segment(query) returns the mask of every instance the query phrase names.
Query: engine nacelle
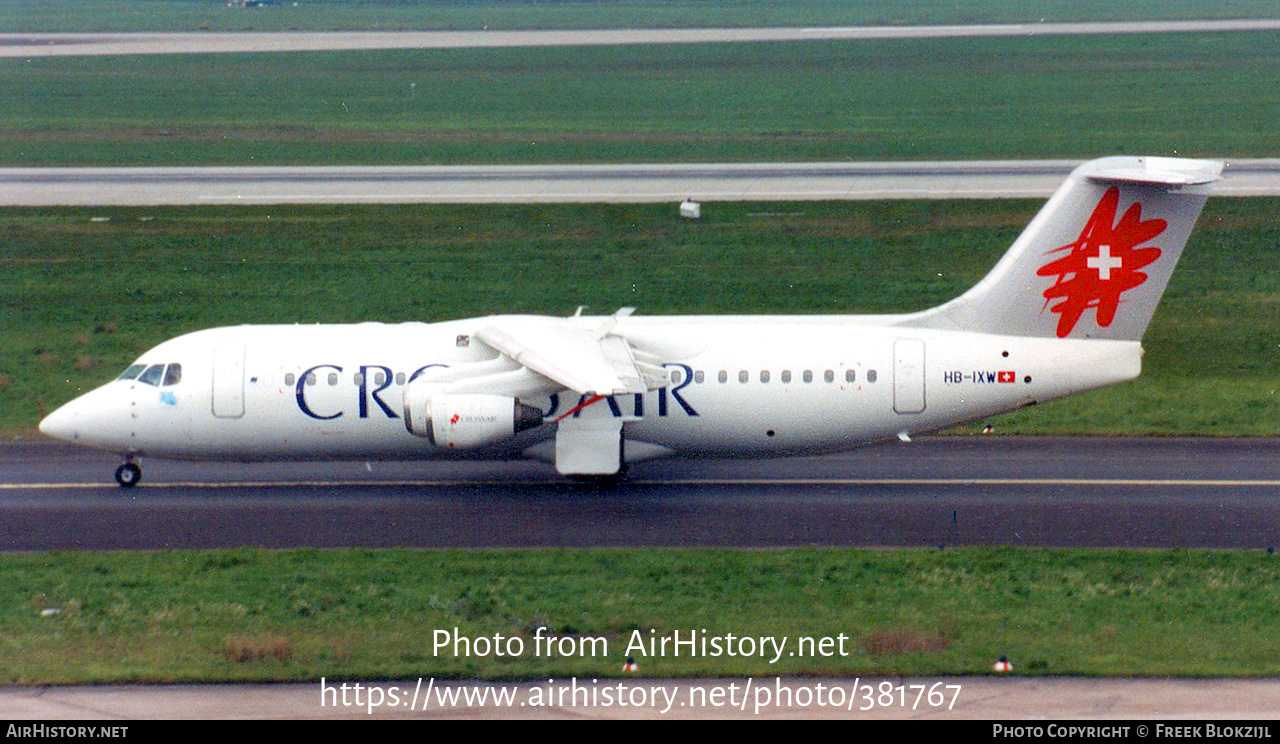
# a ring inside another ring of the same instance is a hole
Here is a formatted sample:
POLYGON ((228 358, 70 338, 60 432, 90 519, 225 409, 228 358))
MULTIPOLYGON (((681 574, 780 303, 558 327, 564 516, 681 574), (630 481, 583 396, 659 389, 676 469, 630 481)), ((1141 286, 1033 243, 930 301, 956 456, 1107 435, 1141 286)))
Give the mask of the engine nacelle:
POLYGON ((542 424, 542 413, 538 408, 522 404, 516 397, 475 393, 438 393, 438 387, 430 385, 410 385, 406 390, 404 402, 404 422, 407 430, 414 435, 427 438, 435 447, 464 450, 475 449, 510 439, 518 433, 542 424))

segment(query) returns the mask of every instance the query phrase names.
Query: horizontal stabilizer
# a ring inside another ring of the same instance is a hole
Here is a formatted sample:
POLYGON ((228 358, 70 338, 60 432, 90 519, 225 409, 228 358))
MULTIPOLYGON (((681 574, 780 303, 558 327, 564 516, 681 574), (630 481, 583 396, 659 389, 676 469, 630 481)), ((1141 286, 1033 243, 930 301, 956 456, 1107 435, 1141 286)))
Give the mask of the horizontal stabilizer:
POLYGON ((1155 157, 1137 158, 1107 158, 1095 162, 1095 167, 1086 171, 1085 176, 1091 181, 1176 186, 1184 186, 1208 184, 1220 179, 1223 163, 1216 161, 1155 157))

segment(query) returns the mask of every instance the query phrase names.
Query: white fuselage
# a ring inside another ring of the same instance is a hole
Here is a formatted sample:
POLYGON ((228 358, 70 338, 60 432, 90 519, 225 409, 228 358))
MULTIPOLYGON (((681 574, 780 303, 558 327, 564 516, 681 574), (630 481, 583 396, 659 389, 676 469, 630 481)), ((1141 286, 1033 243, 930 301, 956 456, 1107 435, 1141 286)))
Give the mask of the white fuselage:
MULTIPOLYGON (((1032 338, 895 326, 898 316, 623 317, 613 332, 656 353, 671 376, 669 384, 649 392, 610 396, 579 409, 576 416, 621 418, 626 461, 659 456, 764 456, 834 451, 905 434, 933 430, 1136 377, 1142 356, 1139 342, 1032 338)), ((42 427, 54 436, 126 455, 195 459, 408 459, 459 456, 525 456, 552 459, 556 421, 587 400, 567 390, 523 400, 543 412, 545 424, 480 451, 461 453, 439 448, 405 429, 404 390, 418 375, 497 358, 495 351, 469 337, 495 317, 435 323, 225 327, 192 333, 161 344, 138 358, 138 365, 181 364, 181 381, 168 386, 120 379, 81 396, 50 416, 42 427)))

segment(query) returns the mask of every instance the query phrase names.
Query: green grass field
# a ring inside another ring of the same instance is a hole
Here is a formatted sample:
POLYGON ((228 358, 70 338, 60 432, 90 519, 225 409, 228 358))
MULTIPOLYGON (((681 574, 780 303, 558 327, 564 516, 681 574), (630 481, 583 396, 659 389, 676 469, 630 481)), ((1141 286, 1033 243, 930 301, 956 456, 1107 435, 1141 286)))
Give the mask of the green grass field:
POLYGON ((302 0, 278 0, 277 6, 247 9, 226 7, 226 0, 134 0, 125 4, 109 0, 45 0, 0 5, 0 29, 25 32, 48 31, 110 32, 125 31, 432 30, 475 29, 604 28, 938 24, 1272 17, 1276 7, 1265 0, 1236 0, 1228 4, 1203 0, 1142 0, 1122 4, 1093 0, 1065 3, 1052 0, 967 0, 945 3, 903 0, 624 0, 605 2, 538 0, 302 0))
MULTIPOLYGON (((704 221, 679 220, 674 205, 422 206, 329 206, 0 210, 0 431, 29 434, 43 412, 114 376, 145 349, 180 333, 222 324, 436 320, 499 313, 569 314, 581 303, 603 313, 628 305, 650 314, 895 312, 922 309, 960 294, 987 272, 1040 206, 1035 200, 919 202, 730 203, 707 205, 704 221)), ((1280 312, 1280 226, 1275 199, 1210 199, 1146 338, 1145 371, 1140 381, 1019 412, 996 421, 1001 432, 1047 433, 1272 435, 1280 433, 1280 353, 1274 327, 1280 312)))
POLYGON ((0 166, 267 164, 896 160, 1086 157, 1115 153, 1257 157, 1280 154, 1272 125, 1280 116, 1280 47, 1273 33, 1255 33, 531 49, 496 49, 0 60, 0 166))
POLYGON ((805 549, 782 551, 685 550, 383 551, 231 551, 9 555, 0 560, 0 641, 5 651, 0 684, 448 677, 484 679, 617 676, 632 632, 659 637, 696 630, 719 635, 846 637, 845 655, 802 654, 779 659, 671 656, 639 659, 644 676, 755 675, 960 675, 989 673, 993 659, 1007 653, 1021 674, 1076 675, 1272 676, 1280 673, 1280 559, 1262 552, 1029 550, 1002 548, 885 551, 805 549), (518 657, 462 656, 433 647, 434 631, 456 628, 461 636, 522 637, 526 652, 518 657), (559 636, 606 639, 607 653, 559 657, 533 653, 532 635, 540 625, 559 636))

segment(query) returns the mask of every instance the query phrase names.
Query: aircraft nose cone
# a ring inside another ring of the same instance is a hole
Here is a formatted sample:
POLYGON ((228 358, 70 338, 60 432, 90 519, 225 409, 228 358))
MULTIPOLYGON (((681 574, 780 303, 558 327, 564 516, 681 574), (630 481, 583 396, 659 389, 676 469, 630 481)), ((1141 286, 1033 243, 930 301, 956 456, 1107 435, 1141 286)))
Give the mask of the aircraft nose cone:
POLYGON ((71 442, 75 442, 80 437, 76 425, 78 417, 69 403, 60 407, 41 420, 39 424, 39 431, 47 436, 71 442))
POLYGON ((110 386, 103 386, 70 401, 52 412, 39 423, 39 430, 45 435, 68 442, 105 449, 118 449, 127 439, 129 434, 127 423, 129 414, 128 401, 120 397, 120 391, 110 386))

